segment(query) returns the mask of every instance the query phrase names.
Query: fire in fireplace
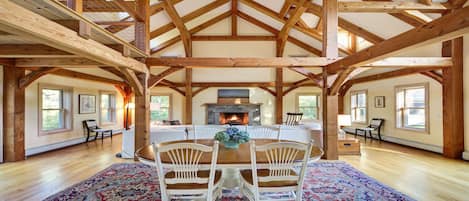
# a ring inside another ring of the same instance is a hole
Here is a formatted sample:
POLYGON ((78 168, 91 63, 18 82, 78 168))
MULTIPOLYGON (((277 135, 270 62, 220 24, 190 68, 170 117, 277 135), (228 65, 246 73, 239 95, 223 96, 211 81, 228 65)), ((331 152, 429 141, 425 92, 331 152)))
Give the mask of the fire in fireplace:
POLYGON ((249 124, 249 115, 246 111, 246 113, 220 113, 219 124, 222 125, 226 124, 235 125, 245 125, 249 124))

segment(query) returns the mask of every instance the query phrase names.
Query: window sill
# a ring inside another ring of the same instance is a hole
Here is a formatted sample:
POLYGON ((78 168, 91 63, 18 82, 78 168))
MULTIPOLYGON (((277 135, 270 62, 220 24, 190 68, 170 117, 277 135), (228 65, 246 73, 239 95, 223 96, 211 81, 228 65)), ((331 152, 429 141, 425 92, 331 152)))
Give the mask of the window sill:
POLYGON ((352 124, 356 124, 367 125, 367 122, 362 122, 352 121, 352 124))
POLYGON ((62 133, 71 131, 74 129, 68 128, 64 129, 60 129, 48 131, 41 131, 39 132, 39 136, 45 136, 49 135, 62 133))
POLYGON ((423 129, 416 129, 401 127, 396 127, 396 129, 408 131, 419 133, 424 134, 431 134, 427 131, 429 130, 423 129))

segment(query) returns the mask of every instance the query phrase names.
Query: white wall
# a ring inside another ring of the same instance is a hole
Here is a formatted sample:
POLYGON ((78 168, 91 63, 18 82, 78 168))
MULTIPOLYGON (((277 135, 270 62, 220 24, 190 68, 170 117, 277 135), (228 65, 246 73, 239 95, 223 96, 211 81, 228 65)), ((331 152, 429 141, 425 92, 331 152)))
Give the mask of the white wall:
POLYGON ((115 88, 111 85, 63 77, 52 75, 47 75, 37 80, 26 88, 25 133, 25 145, 26 151, 46 146, 81 139, 85 136, 82 125, 82 121, 88 119, 95 119, 99 122, 99 91, 116 91, 117 117, 117 123, 112 125, 106 125, 106 127, 113 128, 122 128, 123 124, 123 98, 115 88), (39 123, 38 119, 39 111, 39 84, 50 84, 71 87, 73 88, 72 119, 72 130, 67 132, 58 133, 46 135, 39 135, 39 123), (78 114, 78 94, 85 94, 96 95, 96 114, 78 114))
MULTIPOLYGON (((383 135, 392 141, 393 140, 402 143, 408 143, 408 145, 417 146, 439 152, 441 152, 443 143, 442 98, 442 88, 440 84, 430 78, 420 75, 410 75, 407 76, 371 82, 354 85, 347 93, 344 97, 344 113, 350 114, 350 92, 356 90, 367 90, 368 123, 371 118, 383 118, 385 119, 383 135), (395 113, 395 86, 401 85, 416 84, 418 83, 429 83, 429 127, 430 125, 429 134, 425 133, 406 130, 396 128, 395 113), (385 96, 385 108, 374 108, 374 98, 377 96, 385 96)), ((369 124, 353 124, 353 127, 365 127, 369 124)))

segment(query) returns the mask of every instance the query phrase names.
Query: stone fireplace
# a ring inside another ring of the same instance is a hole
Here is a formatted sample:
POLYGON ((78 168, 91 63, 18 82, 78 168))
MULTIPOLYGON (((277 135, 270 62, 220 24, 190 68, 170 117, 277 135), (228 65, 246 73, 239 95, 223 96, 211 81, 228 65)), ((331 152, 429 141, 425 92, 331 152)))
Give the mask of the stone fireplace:
POLYGON ((206 123, 210 125, 223 125, 227 124, 234 125, 261 125, 261 112, 260 108, 261 104, 253 104, 249 102, 249 89, 219 89, 218 94, 217 103, 209 103, 205 104, 207 113, 207 118, 206 123))
POLYGON ((207 113, 207 118, 206 122, 210 125, 222 125, 226 124, 239 125, 261 125, 261 112, 260 108, 261 104, 226 104, 210 103, 205 104, 207 113))

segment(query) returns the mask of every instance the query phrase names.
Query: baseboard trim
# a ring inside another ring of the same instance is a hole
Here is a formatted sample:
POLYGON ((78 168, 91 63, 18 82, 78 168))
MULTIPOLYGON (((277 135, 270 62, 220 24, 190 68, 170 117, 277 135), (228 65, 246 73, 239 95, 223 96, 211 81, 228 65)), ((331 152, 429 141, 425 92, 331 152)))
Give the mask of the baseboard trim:
POLYGON ((469 160, 469 151, 465 151, 464 153, 463 151, 463 158, 462 156, 463 160, 469 160))
MULTIPOLYGON (((46 145, 41 146, 27 149, 25 150, 25 154, 26 156, 30 156, 46 152, 71 146, 83 143, 85 143, 86 139, 86 137, 82 137, 80 138, 72 139, 64 141, 46 145)), ((119 129, 113 131, 113 135, 116 134, 123 132, 119 129)))
POLYGON ((394 143, 412 147, 421 149, 438 153, 443 153, 443 148, 440 146, 433 145, 417 142, 399 138, 388 136, 383 136, 383 140, 386 141, 394 143))

